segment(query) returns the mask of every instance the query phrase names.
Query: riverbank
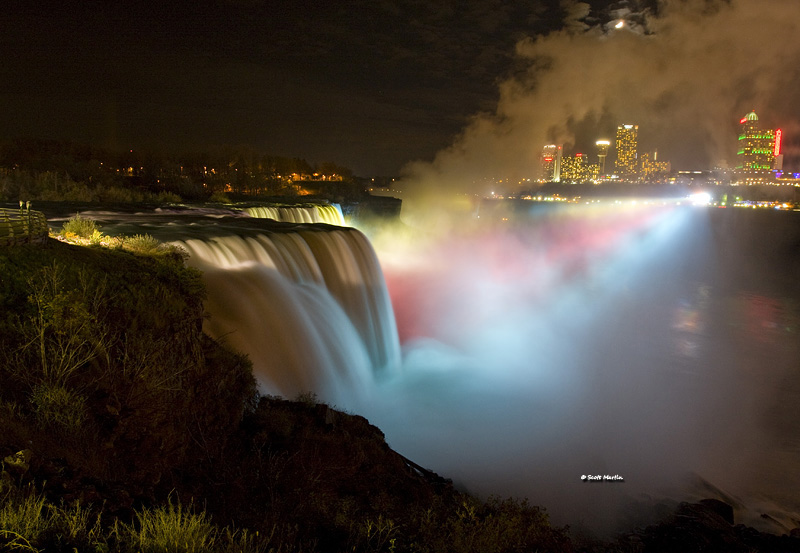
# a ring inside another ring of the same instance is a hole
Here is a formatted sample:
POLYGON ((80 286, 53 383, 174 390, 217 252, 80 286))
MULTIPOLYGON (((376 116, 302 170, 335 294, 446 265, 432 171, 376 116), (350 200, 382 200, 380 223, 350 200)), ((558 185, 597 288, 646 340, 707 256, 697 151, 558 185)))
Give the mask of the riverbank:
POLYGON ((567 532, 549 525, 545 511, 514 500, 483 502, 456 491, 449 482, 421 469, 390 449, 380 431, 363 418, 333 409, 307 394, 294 401, 258 396, 248 361, 202 333, 204 291, 199 272, 185 267, 180 256, 137 255, 120 249, 71 245, 50 239, 43 245, 0 249, 0 304, 5 314, 0 324, 0 340, 5 357, 0 372, 0 459, 4 459, 0 542, 4 547, 54 551, 157 551, 165 548, 145 540, 157 522, 163 535, 183 536, 177 550, 258 551, 460 551, 545 549, 549 551, 571 551, 567 532))
POLYGON ((0 301, 4 315, 0 323, 0 345, 5 357, 0 368, 0 454, 3 464, 0 542, 8 549, 21 546, 50 551, 207 551, 534 551, 799 551, 797 530, 784 538, 739 525, 730 506, 718 501, 660 505, 659 523, 631 530, 612 540, 597 541, 551 525, 544 509, 516 500, 480 500, 461 492, 449 482, 389 449, 382 432, 362 417, 336 409, 305 393, 293 401, 257 395, 248 360, 202 334, 204 288, 200 272, 185 267, 181 255, 136 254, 121 247, 75 246, 49 239, 43 244, 0 249, 0 301), (181 541, 168 547, 163 540, 178 537, 181 541))

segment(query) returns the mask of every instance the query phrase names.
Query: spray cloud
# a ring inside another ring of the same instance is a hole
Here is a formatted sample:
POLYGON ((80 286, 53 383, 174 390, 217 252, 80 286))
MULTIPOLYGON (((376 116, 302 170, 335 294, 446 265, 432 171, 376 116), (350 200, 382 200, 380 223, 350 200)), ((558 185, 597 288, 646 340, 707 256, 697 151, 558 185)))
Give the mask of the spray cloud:
MULTIPOLYGON (((553 143, 590 148, 598 138, 612 138, 617 124, 638 123, 642 151, 659 150, 659 159, 672 161, 674 169, 708 169, 719 163, 734 164, 737 118, 755 108, 768 127, 797 128, 799 119, 797 81, 800 64, 800 45, 795 38, 798 31, 797 6, 795 0, 662 0, 655 9, 636 12, 628 8, 613 9, 607 22, 590 25, 589 4, 571 1, 564 3, 567 18, 561 30, 518 42, 516 52, 525 69, 500 84, 500 96, 495 112, 477 114, 450 147, 438 153, 431 163, 416 162, 405 167, 410 198, 420 198, 418 205, 428 203, 430 198, 450 197, 453 192, 484 195, 489 192, 486 182, 501 178, 514 182, 535 176, 542 145, 553 143)), ((792 155, 795 140, 788 135, 787 154, 792 155)))

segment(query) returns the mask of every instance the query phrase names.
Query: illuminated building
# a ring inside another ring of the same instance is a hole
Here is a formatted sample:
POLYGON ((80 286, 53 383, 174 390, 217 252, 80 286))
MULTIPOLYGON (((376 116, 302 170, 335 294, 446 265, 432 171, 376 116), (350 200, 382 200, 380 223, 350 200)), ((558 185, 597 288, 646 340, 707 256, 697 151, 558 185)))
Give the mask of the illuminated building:
POLYGON ((783 134, 781 129, 777 129, 775 132, 774 153, 775 158, 774 161, 774 169, 778 171, 783 171, 783 163, 782 144, 783 134))
POLYGON ((640 161, 640 173, 642 180, 646 182, 657 183, 666 182, 669 176, 671 165, 668 161, 658 161, 658 153, 656 149, 651 158, 649 153, 642 154, 640 161))
POLYGON ((605 161, 611 144, 609 140, 597 140, 596 145, 598 150, 599 170, 599 175, 605 174, 605 161))
POLYGON ((561 177, 560 181, 566 183, 573 183, 571 184, 582 182, 582 166, 584 163, 583 154, 578 154, 573 157, 567 157, 563 159, 562 166, 561 177))
POLYGON ((582 153, 579 153, 572 157, 563 158, 560 178, 560 182, 573 184, 596 180, 599 172, 599 164, 590 164, 588 160, 588 156, 582 153))
POLYGON ((552 144, 544 146, 540 159, 541 167, 541 182, 559 182, 561 173, 562 151, 563 146, 552 144))
POLYGON ((618 126, 616 137, 616 144, 617 158, 615 162, 615 169, 620 178, 624 180, 635 180, 638 173, 638 159, 637 154, 638 140, 638 125, 625 124, 618 126))
POLYGON ((758 117, 754 110, 740 120, 739 144, 738 148, 736 169, 740 171, 769 171, 775 168, 776 160, 780 155, 782 130, 761 129, 758 117))

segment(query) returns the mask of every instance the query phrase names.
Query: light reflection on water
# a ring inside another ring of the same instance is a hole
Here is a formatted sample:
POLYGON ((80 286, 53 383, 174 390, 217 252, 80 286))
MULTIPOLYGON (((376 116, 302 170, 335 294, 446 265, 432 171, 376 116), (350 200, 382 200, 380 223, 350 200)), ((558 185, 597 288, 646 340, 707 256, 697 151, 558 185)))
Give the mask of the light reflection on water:
MULTIPOLYGON (((481 229, 422 240, 417 236, 400 248, 396 241, 379 248, 406 351, 403 376, 378 384, 374 404, 341 406, 366 415, 385 431, 391 447, 477 493, 525 496, 548 507, 557 523, 578 526, 629 529, 639 520, 620 506, 634 499, 642 512, 667 497, 676 500, 717 496, 735 506, 737 521, 780 532, 797 525, 800 491, 800 335, 800 214, 704 210, 630 210, 610 214, 591 209, 569 214, 537 211, 532 221, 498 232, 481 229), (622 474, 625 484, 581 484, 579 476, 588 473, 622 474)), ((197 219, 166 212, 153 217, 108 213, 108 226, 118 219, 117 232, 149 232, 165 240, 225 233, 263 233, 273 226, 259 221, 223 221, 215 215, 197 219)))
POLYGON ((560 217, 537 215, 513 227, 463 234, 455 232, 438 241, 419 240, 402 256, 396 243, 376 237, 407 353, 405 380, 394 382, 383 398, 390 406, 374 409, 371 417, 384 429, 391 444, 405 454, 481 494, 522 495, 549 508, 556 522, 594 529, 628 529, 660 501, 718 497, 734 505, 738 521, 780 533, 800 524, 798 438, 800 434, 800 318, 800 216, 792 213, 759 213, 698 209, 646 214, 577 212, 560 217), (622 474, 626 484, 581 485, 579 476, 585 474, 622 474))

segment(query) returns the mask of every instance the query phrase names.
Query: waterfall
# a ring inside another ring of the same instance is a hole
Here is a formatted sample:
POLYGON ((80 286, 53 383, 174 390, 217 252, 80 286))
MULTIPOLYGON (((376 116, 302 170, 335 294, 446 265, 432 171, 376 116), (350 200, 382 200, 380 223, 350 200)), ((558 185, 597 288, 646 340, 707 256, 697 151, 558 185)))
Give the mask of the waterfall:
POLYGON ((390 300, 378 260, 367 238, 356 229, 315 226, 296 226, 284 231, 266 231, 245 236, 234 235, 207 239, 189 239, 179 242, 190 254, 190 264, 203 270, 208 291, 206 332, 251 356, 256 376, 264 391, 290 397, 311 390, 327 400, 344 400, 361 394, 374 379, 398 367, 400 362, 399 342, 390 300))
POLYGON ((266 218, 281 222, 300 223, 324 223, 339 226, 345 226, 344 218, 340 206, 336 204, 330 204, 316 205, 295 206, 257 206, 244 209, 251 217, 260 218, 266 218))

